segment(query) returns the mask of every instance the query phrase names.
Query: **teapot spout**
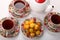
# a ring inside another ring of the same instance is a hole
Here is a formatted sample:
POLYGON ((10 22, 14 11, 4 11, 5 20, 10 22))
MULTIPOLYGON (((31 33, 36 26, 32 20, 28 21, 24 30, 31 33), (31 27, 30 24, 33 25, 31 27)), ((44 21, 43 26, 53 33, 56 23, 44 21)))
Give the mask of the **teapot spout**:
POLYGON ((54 8, 54 6, 53 5, 49 5, 45 11, 46 12, 51 12, 54 8))

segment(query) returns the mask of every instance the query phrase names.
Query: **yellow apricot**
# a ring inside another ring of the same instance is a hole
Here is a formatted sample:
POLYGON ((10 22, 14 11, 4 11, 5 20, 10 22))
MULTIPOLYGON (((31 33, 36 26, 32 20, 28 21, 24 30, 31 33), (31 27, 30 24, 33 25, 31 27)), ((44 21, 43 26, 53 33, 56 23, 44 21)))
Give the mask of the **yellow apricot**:
POLYGON ((36 35, 40 35, 41 32, 40 31, 36 31, 36 35))
POLYGON ((30 23, 34 23, 34 19, 32 19, 34 18, 30 19, 30 23))
POLYGON ((29 25, 27 24, 29 24, 31 23, 27 20, 26 19, 25 24, 29 25))
POLYGON ((40 26, 36 24, 35 25, 34 29, 37 30, 38 30, 40 26))
POLYGON ((30 33, 30 36, 33 37, 35 36, 35 33, 30 33))
POLYGON ((33 29, 29 29, 29 32, 33 32, 33 29))
POLYGON ((24 29, 29 29, 29 25, 24 24, 24 29))
POLYGON ((39 22, 35 23, 40 26, 41 26, 41 23, 39 22))
POLYGON ((35 23, 31 23, 30 26, 30 28, 33 28, 35 25, 35 23))

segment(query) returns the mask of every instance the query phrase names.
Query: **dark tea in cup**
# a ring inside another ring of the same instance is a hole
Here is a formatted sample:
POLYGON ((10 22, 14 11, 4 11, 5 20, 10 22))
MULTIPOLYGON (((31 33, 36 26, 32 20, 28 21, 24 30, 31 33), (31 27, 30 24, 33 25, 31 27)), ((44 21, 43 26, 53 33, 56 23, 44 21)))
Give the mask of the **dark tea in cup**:
POLYGON ((60 16, 59 16, 55 14, 56 15, 52 15, 51 20, 54 24, 60 24, 60 16))
POLYGON ((4 22, 3 20, 2 27, 7 30, 11 29, 14 25, 14 24, 12 20, 5 20, 4 22))

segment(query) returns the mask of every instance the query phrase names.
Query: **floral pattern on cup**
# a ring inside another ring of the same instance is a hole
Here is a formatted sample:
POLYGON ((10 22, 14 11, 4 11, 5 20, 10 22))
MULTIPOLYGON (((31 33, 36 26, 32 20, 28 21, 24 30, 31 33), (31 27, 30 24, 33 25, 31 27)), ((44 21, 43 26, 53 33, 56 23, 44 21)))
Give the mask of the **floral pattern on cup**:
MULTIPOLYGON (((58 24, 53 23, 52 19, 52 16, 55 15, 60 16, 60 13, 55 12, 51 12, 47 14, 44 19, 44 24, 50 31, 55 32, 60 32, 60 23, 58 24)), ((56 20, 57 22, 58 18, 57 21, 56 18, 54 18, 53 18, 54 21, 54 19, 56 20)))
POLYGON ((22 18, 28 15, 30 10, 30 7, 28 3, 24 0, 15 0, 11 2, 9 6, 9 12, 15 17, 22 18), (19 2, 24 4, 24 7, 20 9, 17 9, 15 6, 16 2, 17 4, 19 2))
POLYGON ((14 37, 14 36, 17 36, 19 32, 20 28, 18 21, 15 19, 11 17, 6 17, 2 19, 0 22, 0 33, 3 37, 14 37), (12 26, 11 28, 10 26, 12 26), (12 23, 13 23, 13 24, 12 23), (7 25, 6 25, 7 24, 7 25), (9 26, 9 27, 8 26, 9 26), (9 27, 10 27, 10 28, 9 27))

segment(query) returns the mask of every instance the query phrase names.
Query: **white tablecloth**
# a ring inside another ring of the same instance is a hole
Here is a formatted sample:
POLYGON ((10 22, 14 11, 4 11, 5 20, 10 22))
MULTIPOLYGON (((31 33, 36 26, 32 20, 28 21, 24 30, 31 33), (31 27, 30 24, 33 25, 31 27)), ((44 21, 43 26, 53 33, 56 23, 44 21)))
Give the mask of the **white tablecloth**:
MULTIPOLYGON (((0 0, 0 19, 4 18, 5 17, 11 16, 9 15, 9 12, 8 12, 8 7, 10 3, 12 0, 0 0)), ((38 40, 60 40, 60 33, 53 33, 45 29, 43 35, 38 40)), ((23 38, 23 36, 22 36, 21 32, 19 33, 19 35, 15 37, 12 38, 5 38, 0 35, 0 40, 27 40, 27 39, 23 38)), ((53 11, 60 12, 60 0, 51 0, 51 4, 55 6, 54 10, 53 11)), ((31 12, 31 14, 28 17, 31 17, 32 16, 39 18, 43 21, 45 15, 44 13, 41 13, 40 14, 35 12, 31 12)), ((23 19, 20 20, 21 23, 23 19)), ((27 17, 26 18, 27 18, 27 17)), ((20 30, 21 31, 21 30, 20 30)), ((37 40, 37 39, 36 40, 37 40)))

